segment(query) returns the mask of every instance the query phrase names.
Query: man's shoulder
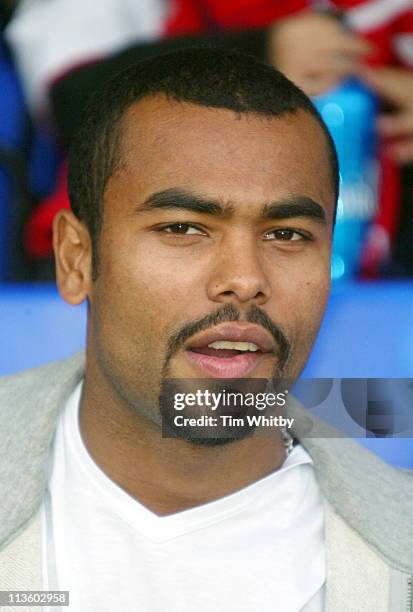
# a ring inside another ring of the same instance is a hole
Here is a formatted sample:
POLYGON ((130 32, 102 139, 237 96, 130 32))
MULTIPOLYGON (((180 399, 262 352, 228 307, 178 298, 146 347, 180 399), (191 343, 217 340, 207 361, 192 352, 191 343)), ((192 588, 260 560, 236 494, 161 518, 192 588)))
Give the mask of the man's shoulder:
POLYGON ((85 352, 81 351, 68 358, 47 363, 47 364, 24 370, 11 375, 0 376, 0 406, 3 399, 6 401, 13 397, 23 396, 28 399, 28 393, 37 393, 51 386, 59 385, 72 376, 74 373, 84 369, 85 361, 85 352))
POLYGON ((79 352, 69 358, 30 369, 11 375, 0 377, 0 440, 10 439, 10 436, 17 434, 19 429, 27 434, 28 430, 44 427, 46 422, 53 419, 59 408, 75 387, 84 374, 85 360, 84 352, 79 352))
POLYGON ((9 376, 0 378, 0 497, 2 501, 0 509, 0 546, 27 523, 39 507, 45 489, 48 451, 55 431, 59 415, 68 397, 84 375, 85 357, 83 353, 79 353, 70 358, 9 376))
POLYGON ((326 498, 346 523, 384 559, 392 566, 407 571, 411 570, 413 533, 413 471, 401 469, 388 464, 353 440, 342 438, 324 438, 304 441, 313 458, 319 483, 326 498))

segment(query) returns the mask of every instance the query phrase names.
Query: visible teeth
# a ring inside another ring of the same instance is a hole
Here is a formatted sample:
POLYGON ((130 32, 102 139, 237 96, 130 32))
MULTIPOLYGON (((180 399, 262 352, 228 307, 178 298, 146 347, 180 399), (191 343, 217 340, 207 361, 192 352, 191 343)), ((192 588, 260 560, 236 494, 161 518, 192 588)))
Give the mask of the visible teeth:
POLYGON ((255 352, 259 350, 259 347, 255 343, 247 342, 236 342, 228 341, 222 340, 224 341, 215 341, 207 346, 210 348, 219 349, 231 349, 241 351, 251 351, 255 352))

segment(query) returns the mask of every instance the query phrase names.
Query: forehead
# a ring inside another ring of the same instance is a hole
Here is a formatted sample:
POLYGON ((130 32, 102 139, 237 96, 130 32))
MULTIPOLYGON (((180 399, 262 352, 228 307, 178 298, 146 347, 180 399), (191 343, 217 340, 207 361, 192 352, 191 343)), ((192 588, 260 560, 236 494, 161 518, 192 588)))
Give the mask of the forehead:
POLYGON ((331 218, 334 206, 333 186, 326 138, 321 128, 312 116, 304 111, 269 118, 248 113, 236 113, 230 110, 209 108, 193 104, 170 101, 161 96, 145 99, 129 108, 122 121, 120 153, 122 171, 113 177, 118 186, 126 190, 136 206, 136 198, 145 197, 152 192, 179 186, 242 205, 250 206, 290 195, 306 195, 316 200, 326 209, 327 218, 331 218))

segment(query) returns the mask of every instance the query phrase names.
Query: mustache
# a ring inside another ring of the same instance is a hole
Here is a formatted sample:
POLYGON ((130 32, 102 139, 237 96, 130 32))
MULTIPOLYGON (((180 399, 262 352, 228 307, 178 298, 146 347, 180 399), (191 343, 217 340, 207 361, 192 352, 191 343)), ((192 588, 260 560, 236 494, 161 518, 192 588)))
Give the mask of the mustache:
POLYGON ((279 368, 282 370, 289 356, 291 347, 290 343, 282 330, 266 313, 256 306, 252 305, 243 318, 241 313, 232 303, 228 303, 213 313, 183 327, 170 337, 167 346, 164 373, 171 359, 184 344, 194 335, 224 322, 234 322, 244 320, 261 326, 269 332, 275 340, 277 348, 277 354, 279 361, 279 368))

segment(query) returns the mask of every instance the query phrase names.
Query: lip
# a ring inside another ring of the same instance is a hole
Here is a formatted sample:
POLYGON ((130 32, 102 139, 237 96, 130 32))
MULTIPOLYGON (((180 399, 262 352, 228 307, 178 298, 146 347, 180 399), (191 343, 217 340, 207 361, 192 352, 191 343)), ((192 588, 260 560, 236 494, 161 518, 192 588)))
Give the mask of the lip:
POLYGON ((186 356, 189 361, 205 374, 212 378, 238 378, 247 377, 263 359, 263 354, 252 352, 238 355, 228 358, 223 358, 200 354, 187 349, 186 356))
POLYGON ((239 378, 248 376, 262 360, 264 355, 275 351, 275 342, 270 333, 258 326, 247 322, 240 322, 236 323, 225 323, 208 330, 197 335, 189 341, 185 352, 189 361, 204 373, 214 378, 239 378), (260 350, 256 352, 246 352, 229 358, 225 358, 202 354, 191 350, 208 346, 211 342, 224 340, 255 343, 260 350))
POLYGON ((248 342, 255 343, 258 347, 262 354, 275 351, 275 343, 273 337, 262 327, 246 322, 238 322, 236 323, 224 323, 215 327, 200 333, 196 335, 190 340, 185 348, 188 350, 205 347, 213 342, 221 340, 228 340, 234 342, 248 342))

